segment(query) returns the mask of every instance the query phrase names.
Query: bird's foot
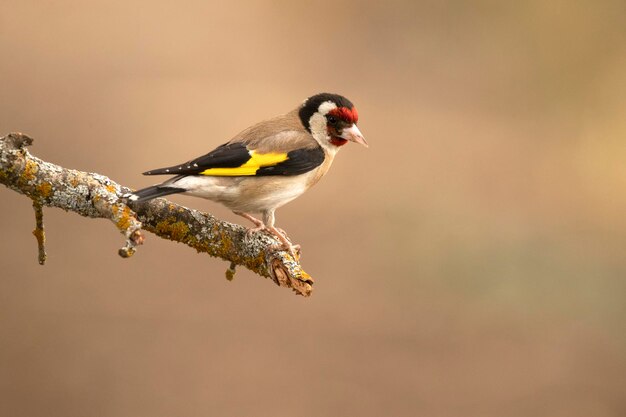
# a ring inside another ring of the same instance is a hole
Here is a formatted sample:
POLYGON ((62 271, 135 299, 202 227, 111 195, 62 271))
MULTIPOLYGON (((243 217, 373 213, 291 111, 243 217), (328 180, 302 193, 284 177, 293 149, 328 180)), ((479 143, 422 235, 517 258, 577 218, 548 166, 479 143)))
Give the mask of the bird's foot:
POLYGON ((292 244, 286 234, 284 230, 278 228, 271 226, 273 227, 266 227, 265 230, 272 235, 278 239, 282 243, 279 245, 273 245, 271 249, 278 250, 285 250, 289 252, 295 259, 299 259, 301 252, 301 246, 298 244, 292 244))
POLYGON ((234 213, 247 219, 253 223, 256 226, 252 228, 248 228, 246 232, 247 237, 251 237, 254 233, 262 231, 266 229, 265 225, 264 225, 263 221, 260 220, 247 213, 243 212, 234 211, 234 213))
POLYGON ((258 232, 265 231, 266 229, 265 225, 262 224, 252 228, 248 228, 246 232, 247 237, 251 237, 253 235, 258 232))
POLYGON ((284 250, 289 251, 292 256, 296 257, 300 257, 301 247, 299 244, 292 244, 286 234, 284 230, 276 228, 269 228, 262 224, 259 227, 249 228, 246 232, 246 237, 251 238, 256 232, 264 232, 269 235, 276 238, 281 242, 280 244, 271 246, 271 250, 284 250))
POLYGON ((296 260, 300 259, 301 253, 301 246, 298 244, 293 245, 291 244, 280 244, 276 245, 273 245, 269 248, 274 251, 285 251, 289 252, 292 257, 296 260))
POLYGON ((297 244, 293 245, 283 229, 272 226, 266 226, 264 222, 247 213, 243 212, 234 211, 234 213, 247 219, 254 223, 255 227, 249 228, 246 232, 246 236, 249 238, 257 232, 264 232, 278 239, 282 243, 279 245, 274 245, 270 248, 273 250, 286 250, 295 258, 299 258, 301 250, 301 246, 297 244))

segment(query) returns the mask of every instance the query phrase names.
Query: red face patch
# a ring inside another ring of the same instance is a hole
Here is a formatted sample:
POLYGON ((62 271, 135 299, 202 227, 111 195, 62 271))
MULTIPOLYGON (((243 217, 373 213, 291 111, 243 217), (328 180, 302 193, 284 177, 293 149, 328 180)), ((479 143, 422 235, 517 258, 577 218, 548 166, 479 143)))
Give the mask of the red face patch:
POLYGON ((328 115, 329 114, 343 120, 344 121, 351 124, 357 123, 358 119, 358 114, 356 108, 349 109, 346 107, 339 107, 329 111, 328 115))
POLYGON ((331 143, 336 146, 339 147, 345 145, 348 141, 348 140, 338 137, 331 137, 330 142, 331 143))

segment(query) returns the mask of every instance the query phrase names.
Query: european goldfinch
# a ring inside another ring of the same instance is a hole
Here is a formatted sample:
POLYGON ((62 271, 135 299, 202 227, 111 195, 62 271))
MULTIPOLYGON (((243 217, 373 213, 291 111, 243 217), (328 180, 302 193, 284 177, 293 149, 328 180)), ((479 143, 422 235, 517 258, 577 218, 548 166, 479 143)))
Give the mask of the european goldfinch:
POLYGON ((182 193, 208 199, 222 204, 237 214, 253 222, 255 226, 250 232, 264 230, 275 236, 282 244, 282 249, 288 250, 293 254, 297 246, 292 246, 283 231, 275 227, 275 210, 296 198, 318 182, 328 171, 338 150, 349 141, 368 146, 357 125, 358 117, 357 110, 349 100, 337 94, 321 93, 308 98, 299 107, 288 113, 259 123, 248 128, 211 152, 183 164, 147 171, 143 175, 176 175, 165 182, 139 190, 129 196, 130 200, 140 202, 175 193, 182 193), (250 213, 261 213, 262 220, 253 217, 250 213))

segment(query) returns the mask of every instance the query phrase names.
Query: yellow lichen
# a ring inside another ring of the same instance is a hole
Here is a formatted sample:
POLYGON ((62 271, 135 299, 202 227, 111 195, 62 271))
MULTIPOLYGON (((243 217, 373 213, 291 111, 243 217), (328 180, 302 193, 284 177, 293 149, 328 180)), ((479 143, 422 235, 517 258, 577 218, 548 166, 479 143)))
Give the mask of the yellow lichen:
POLYGON ((24 170, 21 176, 21 180, 25 182, 31 181, 31 180, 35 179, 35 175, 38 170, 38 167, 36 163, 31 160, 27 160, 25 165, 24 170))
POLYGON ((263 253, 261 252, 253 261, 251 264, 256 271, 266 264, 266 261, 263 253))
POLYGON ((116 190, 114 186, 112 185, 107 185, 106 188, 109 192, 114 193, 116 192, 116 190))
POLYGON ((189 235, 189 228, 187 224, 182 221, 178 221, 173 217, 168 217, 167 219, 158 223, 155 228, 158 234, 163 235, 170 238, 170 239, 182 242, 187 242, 191 243, 191 241, 196 239, 189 235))
POLYGON ((232 248, 233 244, 227 233, 226 233, 222 231, 220 234, 221 249, 226 253, 230 252, 232 248))
POLYGON ((308 282, 313 283, 313 278, 307 273, 303 270, 301 270, 301 280, 305 282, 308 282))
POLYGON ((50 196, 52 192, 52 187, 50 183, 44 182, 36 187, 39 194, 42 198, 46 198, 50 196))
POLYGON ((170 216, 164 220, 159 222, 153 227, 147 225, 146 229, 152 231, 162 237, 172 240, 178 241, 194 248, 199 253, 209 253, 211 256, 229 260, 238 265, 242 265, 258 273, 265 271, 266 263, 266 252, 262 251, 253 258, 242 257, 237 250, 234 250, 235 243, 233 241, 233 237, 228 231, 220 230, 219 225, 215 224, 212 228, 214 233, 218 234, 219 239, 215 240, 208 240, 201 237, 196 237, 191 231, 188 225, 174 216, 170 216))
POLYGON ((113 214, 118 215, 119 212, 119 218, 116 223, 119 230, 126 231, 131 225, 131 213, 130 209, 125 205, 120 214, 118 206, 112 206, 113 214))

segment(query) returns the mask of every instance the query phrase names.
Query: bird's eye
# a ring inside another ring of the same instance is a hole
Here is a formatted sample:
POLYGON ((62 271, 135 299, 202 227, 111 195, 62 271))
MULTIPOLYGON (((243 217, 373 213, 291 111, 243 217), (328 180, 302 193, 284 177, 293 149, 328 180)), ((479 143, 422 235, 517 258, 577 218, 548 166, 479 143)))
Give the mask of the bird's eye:
POLYGON ((330 125, 335 125, 337 122, 337 118, 331 115, 327 117, 328 123, 332 124, 330 125))

